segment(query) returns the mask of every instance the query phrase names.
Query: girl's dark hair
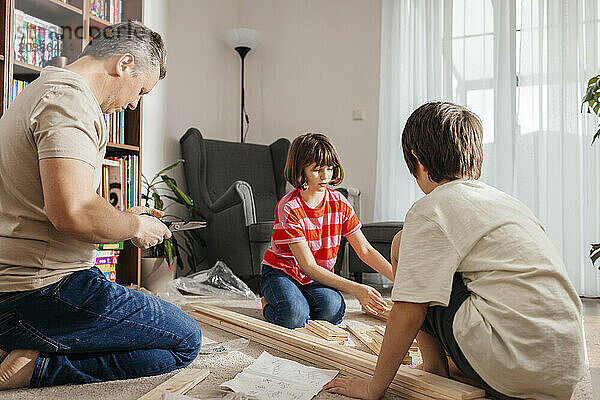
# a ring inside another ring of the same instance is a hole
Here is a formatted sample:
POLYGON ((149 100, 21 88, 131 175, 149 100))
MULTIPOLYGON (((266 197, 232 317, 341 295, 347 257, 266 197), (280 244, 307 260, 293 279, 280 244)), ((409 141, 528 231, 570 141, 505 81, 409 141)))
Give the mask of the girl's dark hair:
POLYGON ((333 167, 333 175, 330 184, 335 186, 342 182, 344 174, 338 155, 330 139, 326 136, 320 133, 307 133, 294 139, 288 152, 284 173, 285 179, 293 186, 298 189, 303 189, 307 183, 303 173, 304 168, 310 165, 314 162, 317 166, 328 166, 333 167))
POLYGON ((411 173, 416 177, 417 160, 427 168, 429 177, 432 181, 439 183, 444 180, 451 180, 464 178, 475 179, 480 178, 483 155, 483 129, 479 118, 474 114, 464 107, 448 102, 430 102, 421 106, 412 113, 406 123, 402 136, 402 144, 405 161, 411 173))

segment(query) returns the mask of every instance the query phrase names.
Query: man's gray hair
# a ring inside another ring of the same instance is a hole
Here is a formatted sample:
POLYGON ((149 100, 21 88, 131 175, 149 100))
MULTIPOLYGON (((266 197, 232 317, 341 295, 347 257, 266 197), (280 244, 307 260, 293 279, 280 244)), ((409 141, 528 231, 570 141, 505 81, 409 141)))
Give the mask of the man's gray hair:
POLYGON ((83 50, 79 57, 90 56, 96 59, 102 60, 128 53, 134 55, 134 62, 133 73, 137 75, 143 72, 147 72, 151 67, 159 65, 160 69, 160 74, 159 79, 163 79, 166 75, 166 50, 161 36, 138 21, 126 21, 106 27, 99 31, 83 50))

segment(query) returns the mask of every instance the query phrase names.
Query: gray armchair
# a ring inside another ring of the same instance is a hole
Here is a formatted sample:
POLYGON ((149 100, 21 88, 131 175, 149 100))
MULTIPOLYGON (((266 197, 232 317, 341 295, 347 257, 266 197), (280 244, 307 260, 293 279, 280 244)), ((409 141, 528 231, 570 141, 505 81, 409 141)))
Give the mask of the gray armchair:
POLYGON ((210 265, 219 260, 223 260, 236 275, 256 288, 258 282, 252 278, 260 276, 262 258, 270 242, 273 227, 274 209, 279 199, 286 194, 286 185, 283 172, 290 143, 287 139, 280 139, 269 145, 242 143, 205 139, 197 129, 191 127, 180 140, 188 192, 193 199, 199 212, 207 219, 208 227, 201 232, 207 243, 207 257, 210 265))

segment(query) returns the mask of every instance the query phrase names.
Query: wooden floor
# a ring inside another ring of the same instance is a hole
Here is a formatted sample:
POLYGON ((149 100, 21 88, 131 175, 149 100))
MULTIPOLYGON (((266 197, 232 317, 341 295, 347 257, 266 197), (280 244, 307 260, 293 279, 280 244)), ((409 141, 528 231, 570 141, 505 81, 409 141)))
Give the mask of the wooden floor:
POLYGON ((587 347, 593 391, 595 398, 600 398, 600 299, 594 299, 584 298, 582 300, 584 308, 584 322, 587 347))

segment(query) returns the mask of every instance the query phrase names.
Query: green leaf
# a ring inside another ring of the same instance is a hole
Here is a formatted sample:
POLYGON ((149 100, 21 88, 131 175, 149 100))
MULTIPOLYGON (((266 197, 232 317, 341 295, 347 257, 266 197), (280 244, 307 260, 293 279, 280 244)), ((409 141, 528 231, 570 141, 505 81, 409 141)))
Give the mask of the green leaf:
POLYGON ((154 192, 153 192, 152 196, 154 203, 154 208, 162 211, 164 207, 164 204, 158 193, 154 192))
POLYGON ((174 260, 174 256, 175 252, 173 243, 171 239, 169 238, 170 239, 165 239, 163 242, 165 254, 165 258, 167 262, 170 267, 172 266, 174 260))
POLYGON ((171 170, 172 169, 181 163, 186 161, 183 159, 178 159, 177 161, 170 165, 166 167, 160 171, 153 177, 152 182, 156 179, 161 175, 167 171, 171 170))
POLYGON ((166 175, 162 175, 161 177, 164 183, 169 187, 176 197, 189 207, 193 207, 194 204, 192 199, 186 194, 178 188, 175 179, 171 178, 166 175))
POLYGON ((593 138, 592 143, 593 144, 596 139, 600 136, 600 125, 599 128, 597 132, 595 134, 593 138))

